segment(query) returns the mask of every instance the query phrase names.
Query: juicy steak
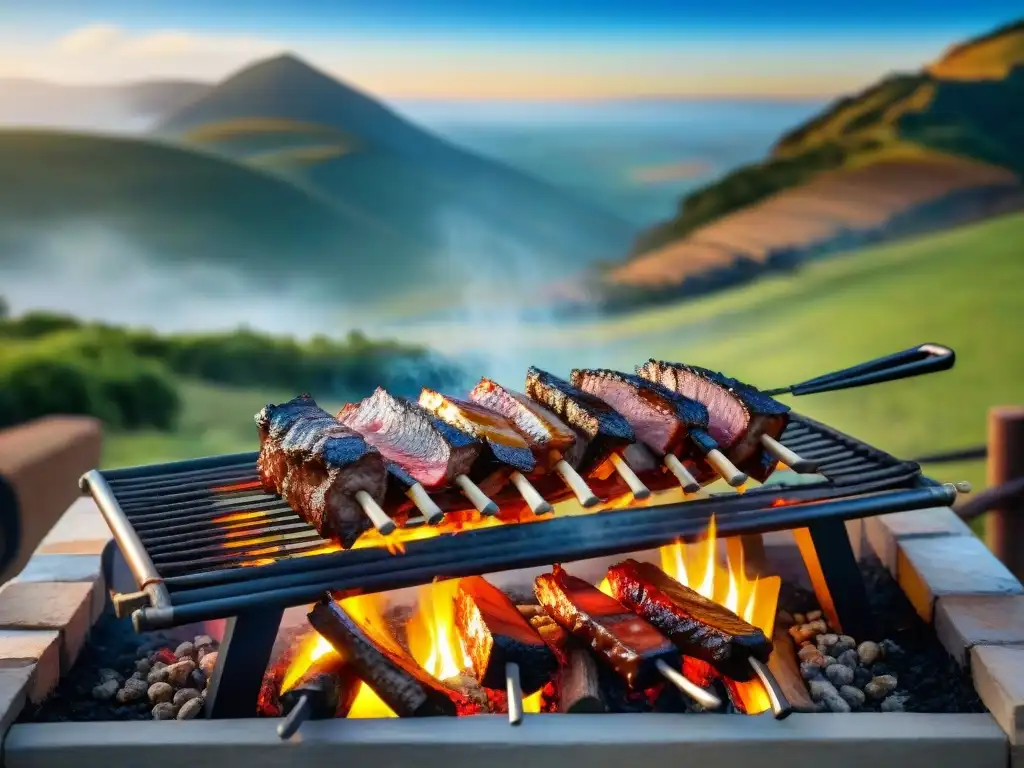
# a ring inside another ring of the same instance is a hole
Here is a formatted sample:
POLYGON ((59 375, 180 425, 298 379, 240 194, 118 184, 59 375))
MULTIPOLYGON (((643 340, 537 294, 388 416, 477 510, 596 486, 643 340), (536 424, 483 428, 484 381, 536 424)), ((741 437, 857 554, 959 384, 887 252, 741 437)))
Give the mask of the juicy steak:
POLYGON ((707 407, 710 418, 708 431, 725 455, 741 470, 758 481, 763 481, 774 471, 777 461, 763 450, 759 439, 765 434, 778 440, 788 423, 790 408, 751 386, 717 372, 695 366, 652 360, 637 368, 638 376, 657 382, 671 390, 702 403, 707 407))
POLYGON ((634 430, 638 439, 660 455, 674 454, 683 455, 690 454, 696 446, 701 455, 717 447, 707 431, 709 423, 708 409, 701 403, 672 391, 658 383, 637 376, 606 369, 573 369, 570 381, 574 386, 601 399, 621 414, 634 430))
POLYGON ((359 404, 346 406, 337 415, 338 420, 360 434, 383 455, 428 489, 438 489, 448 486, 457 475, 467 474, 480 455, 485 444, 463 431, 453 427, 416 404, 378 388, 374 393, 359 404))
POLYGON ((748 680, 753 673, 747 661, 750 655, 766 663, 772 651, 771 643, 761 630, 751 625, 726 608, 708 599, 673 579, 656 566, 629 559, 610 568, 607 575, 612 592, 621 603, 644 618, 668 636, 684 654, 709 662, 725 675, 738 680, 748 680))
POLYGON ((520 393, 506 389, 490 379, 482 378, 470 393, 471 400, 504 416, 527 442, 533 451, 538 470, 550 470, 575 443, 577 435, 552 412, 520 393))
POLYGON ((387 472, 383 457, 354 431, 341 424, 318 406, 310 396, 302 395, 282 405, 267 405, 255 416, 261 443, 257 466, 264 489, 279 495, 324 538, 337 540, 344 549, 350 547, 371 524, 354 496, 364 490, 377 502, 382 501, 386 490, 387 472))
POLYGON ((540 603, 556 622, 589 648, 633 689, 646 688, 662 678, 655 663, 660 660, 677 667, 681 656, 674 645, 652 625, 594 586, 565 572, 561 567, 556 565, 551 573, 538 576, 535 581, 535 593, 540 603))
POLYGON ((635 442, 635 433, 624 417, 603 401, 592 395, 582 391, 566 381, 534 367, 530 367, 527 372, 526 392, 529 397, 552 410, 577 433, 578 439, 567 460, 583 473, 595 467, 611 454, 635 442))
POLYGON ((450 425, 486 443, 494 459, 500 463, 522 472, 529 472, 534 469, 535 460, 529 445, 504 416, 479 404, 443 395, 431 389, 423 388, 419 400, 419 405, 450 425))
POLYGON ((510 662, 519 665, 521 690, 527 694, 537 691, 547 683, 558 666, 555 655, 535 628, 524 618, 515 605, 504 593, 479 576, 471 576, 460 580, 455 598, 455 624, 460 637, 471 660, 476 679, 486 688, 504 689, 506 680, 505 665, 510 662))

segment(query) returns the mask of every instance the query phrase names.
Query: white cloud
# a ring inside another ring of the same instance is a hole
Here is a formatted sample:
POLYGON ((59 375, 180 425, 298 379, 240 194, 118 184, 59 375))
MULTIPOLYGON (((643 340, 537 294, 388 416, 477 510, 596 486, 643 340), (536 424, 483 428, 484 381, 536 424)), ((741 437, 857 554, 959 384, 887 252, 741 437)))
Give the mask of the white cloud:
POLYGON ((115 47, 124 37, 120 27, 108 24, 91 24, 75 30, 57 39, 53 45, 55 52, 74 55, 105 53, 115 47))

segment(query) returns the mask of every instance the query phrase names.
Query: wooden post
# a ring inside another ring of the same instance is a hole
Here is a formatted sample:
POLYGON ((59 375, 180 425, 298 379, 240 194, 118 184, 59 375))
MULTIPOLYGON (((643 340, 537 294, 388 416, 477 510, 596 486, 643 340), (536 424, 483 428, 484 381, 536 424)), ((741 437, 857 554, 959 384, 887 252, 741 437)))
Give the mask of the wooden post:
MULTIPOLYGON (((990 409, 988 425, 988 458, 987 473, 989 486, 994 487, 1024 477, 1024 406, 1003 406, 990 409)), ((988 545, 993 552, 1018 579, 1024 579, 1024 505, 1014 505, 989 511, 986 521, 986 536, 988 545)))

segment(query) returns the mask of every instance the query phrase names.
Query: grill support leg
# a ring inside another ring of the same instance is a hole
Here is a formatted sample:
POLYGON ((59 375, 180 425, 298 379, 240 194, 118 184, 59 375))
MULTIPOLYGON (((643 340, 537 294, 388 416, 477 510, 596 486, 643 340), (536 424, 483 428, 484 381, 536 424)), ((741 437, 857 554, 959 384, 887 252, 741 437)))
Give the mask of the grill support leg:
POLYGON ((283 616, 283 608, 269 608, 264 610, 251 610, 228 619, 218 654, 218 661, 208 687, 204 710, 209 719, 249 718, 257 715, 258 697, 264 674, 270 661, 273 648, 283 616))
POLYGON ((829 518, 814 523, 806 528, 793 531, 820 606, 833 630, 852 636, 859 642, 869 639, 876 639, 877 628, 869 604, 867 592, 845 524, 841 519, 829 518))

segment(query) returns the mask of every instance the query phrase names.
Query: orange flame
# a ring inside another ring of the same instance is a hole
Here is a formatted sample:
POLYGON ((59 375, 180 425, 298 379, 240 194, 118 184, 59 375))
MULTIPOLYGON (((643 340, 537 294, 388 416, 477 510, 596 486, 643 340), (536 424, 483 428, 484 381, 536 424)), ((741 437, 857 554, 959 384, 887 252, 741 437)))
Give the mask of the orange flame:
POLYGON ((415 660, 429 673, 436 678, 443 680, 462 673, 471 665, 456 631, 454 608, 454 599, 458 584, 458 580, 450 580, 419 588, 417 613, 408 624, 409 649, 415 660))

